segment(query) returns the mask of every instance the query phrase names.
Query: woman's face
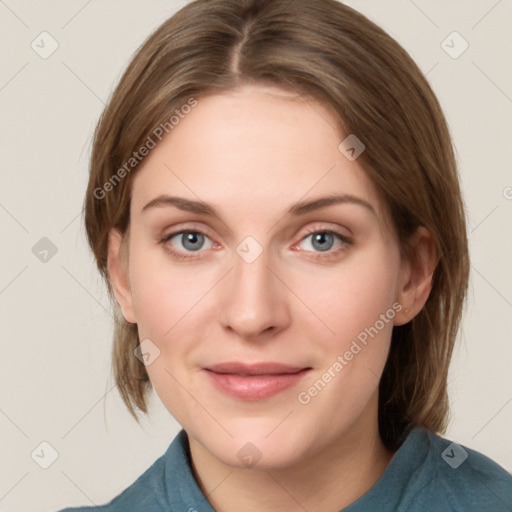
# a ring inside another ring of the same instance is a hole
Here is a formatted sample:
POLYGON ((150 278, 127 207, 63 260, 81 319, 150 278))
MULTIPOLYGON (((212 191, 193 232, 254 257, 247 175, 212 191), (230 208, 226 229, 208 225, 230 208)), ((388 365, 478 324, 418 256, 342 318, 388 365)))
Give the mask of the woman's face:
POLYGON ((350 438, 354 432, 377 425, 377 387, 386 359, 395 315, 403 306, 397 302, 402 281, 402 267, 397 242, 387 226, 390 222, 373 186, 351 152, 340 152, 340 138, 334 116, 324 107, 282 90, 260 86, 245 86, 232 92, 200 98, 197 104, 147 156, 133 183, 130 221, 128 291, 122 306, 125 319, 137 325, 150 379, 159 398, 192 438, 219 460, 233 466, 285 467, 350 438), (342 200, 322 206, 320 199, 336 195, 342 200))

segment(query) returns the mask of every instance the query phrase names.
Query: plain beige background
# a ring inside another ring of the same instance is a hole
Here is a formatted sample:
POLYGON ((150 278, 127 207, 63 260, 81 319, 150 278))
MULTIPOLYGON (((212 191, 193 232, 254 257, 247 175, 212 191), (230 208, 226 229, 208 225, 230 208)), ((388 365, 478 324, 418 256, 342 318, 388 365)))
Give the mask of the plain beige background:
MULTIPOLYGON (((165 451, 180 427, 153 396, 150 416, 137 425, 125 410, 110 375, 111 309, 85 241, 81 217, 91 136, 102 109, 134 51, 150 32, 186 2, 174 1, 56 1, 0 0, 0 164, 1 168, 0 213, 2 248, 0 287, 2 354, 0 361, 0 511, 54 511, 65 506, 103 504, 128 486, 165 451), (46 263, 36 257, 43 237, 49 238, 56 254, 48 253, 46 263), (55 52, 44 59, 30 45, 50 51, 52 42, 44 30, 59 44, 55 52), (52 455, 58 456, 46 470, 39 466, 52 462, 52 455)), ((512 315, 512 182, 511 163, 512 67, 510 62, 512 5, 511 0, 439 1, 414 0, 372 1, 355 0, 349 3, 390 32, 411 54, 430 81, 446 113, 456 145, 468 213, 472 270, 469 301, 450 375, 452 418, 446 437, 488 455, 511 472, 512 389, 510 376, 512 315)))

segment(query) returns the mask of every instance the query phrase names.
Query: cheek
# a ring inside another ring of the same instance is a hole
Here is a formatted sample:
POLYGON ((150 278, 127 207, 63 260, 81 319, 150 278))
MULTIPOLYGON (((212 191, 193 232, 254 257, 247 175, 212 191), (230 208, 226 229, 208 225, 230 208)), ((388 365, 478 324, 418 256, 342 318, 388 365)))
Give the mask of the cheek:
MULTIPOLYGON (((344 265, 340 265, 339 269, 325 273, 325 278, 318 274, 309 276, 304 282, 303 295, 309 297, 311 308, 317 315, 330 329, 332 336, 327 336, 327 339, 335 340, 335 344, 348 344, 362 332, 376 323, 382 314, 389 310, 394 302, 396 285, 399 267, 395 251, 374 250, 358 255, 344 265)), ((389 334, 393 322, 389 322, 383 330, 389 334)), ((394 315, 394 309, 388 315, 394 315)))
MULTIPOLYGON (((301 387, 298 401, 310 412, 316 411, 320 414, 328 413, 333 421, 325 428, 332 433, 341 425, 347 424, 359 415, 376 391, 387 357, 393 326, 395 289, 398 270, 398 261, 391 252, 375 251, 355 259, 335 273, 314 296, 316 300, 315 305, 322 320, 333 332, 325 336, 316 336, 317 347, 322 349, 323 355, 318 373, 301 387)), ((313 286, 313 279, 308 279, 308 286, 313 286)))
POLYGON ((177 320, 176 316, 179 312, 179 302, 177 298, 178 293, 173 293, 164 279, 158 279, 150 273, 146 273, 144 277, 140 279, 135 279, 132 283, 132 294, 135 314, 139 328, 139 331, 143 331, 145 337, 160 339, 173 327, 177 320))
POLYGON ((198 321, 197 316, 200 311, 200 300, 211 286, 192 275, 177 268, 172 268, 168 265, 151 265, 149 257, 133 257, 134 270, 132 276, 132 293, 140 340, 149 339, 157 347, 158 355, 146 368, 154 390, 164 405, 180 423, 189 424, 202 414, 197 405, 190 397, 190 393, 196 397, 199 391, 195 388, 188 359, 190 350, 195 346, 194 336, 197 332, 195 326, 198 321))
POLYGON ((179 265, 171 263, 162 248, 140 249, 134 248, 130 262, 130 278, 134 311, 139 327, 147 337, 163 340, 171 336, 176 328, 186 325, 195 314, 194 307, 212 286, 208 277, 197 272, 189 272, 179 265))

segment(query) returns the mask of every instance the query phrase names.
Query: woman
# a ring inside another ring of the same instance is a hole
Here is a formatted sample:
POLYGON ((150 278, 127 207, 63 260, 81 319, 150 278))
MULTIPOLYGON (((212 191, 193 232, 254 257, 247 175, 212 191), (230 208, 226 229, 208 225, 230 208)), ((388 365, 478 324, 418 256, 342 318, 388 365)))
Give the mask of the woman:
POLYGON ((85 206, 87 237, 116 309, 113 370, 119 390, 132 415, 146 411, 146 395, 152 388, 183 428, 164 455, 107 506, 72 510, 135 511, 225 511, 240 510, 397 511, 511 511, 511 475, 485 456, 442 438, 448 418, 447 372, 465 298, 469 268, 464 210, 450 135, 436 97, 416 65, 398 43, 362 15, 335 0, 200 0, 188 4, 156 30, 135 55, 101 118, 95 134, 85 206))

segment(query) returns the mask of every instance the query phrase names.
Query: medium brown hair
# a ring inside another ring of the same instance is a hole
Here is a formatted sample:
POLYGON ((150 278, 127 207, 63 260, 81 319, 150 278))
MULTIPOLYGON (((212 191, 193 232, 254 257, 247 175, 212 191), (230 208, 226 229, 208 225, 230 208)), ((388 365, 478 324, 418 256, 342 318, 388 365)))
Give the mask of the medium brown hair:
POLYGON ((132 180, 137 168, 125 167, 135 151, 154 136, 155 128, 169 121, 174 113, 193 98, 200 102, 203 95, 221 93, 247 83, 276 85, 326 105, 339 120, 340 135, 355 134, 367 146, 358 160, 389 210, 402 253, 406 255, 409 239, 419 226, 425 226, 433 237, 438 256, 431 293, 421 312, 409 323, 393 328, 390 352, 379 386, 379 427, 384 444, 397 448, 411 426, 422 426, 437 432, 445 432, 448 418, 447 372, 464 305, 469 269, 465 215, 454 153, 448 127, 435 94, 411 57, 394 39, 360 13, 335 0, 193 0, 165 22, 141 45, 122 77, 100 119, 94 135, 89 181, 85 199, 85 226, 90 245, 116 311, 112 368, 121 397, 137 422, 136 408, 147 413, 146 398, 151 385, 144 365, 133 354, 139 343, 136 325, 125 322, 114 297, 107 266, 108 232, 114 227, 128 234, 132 180))

